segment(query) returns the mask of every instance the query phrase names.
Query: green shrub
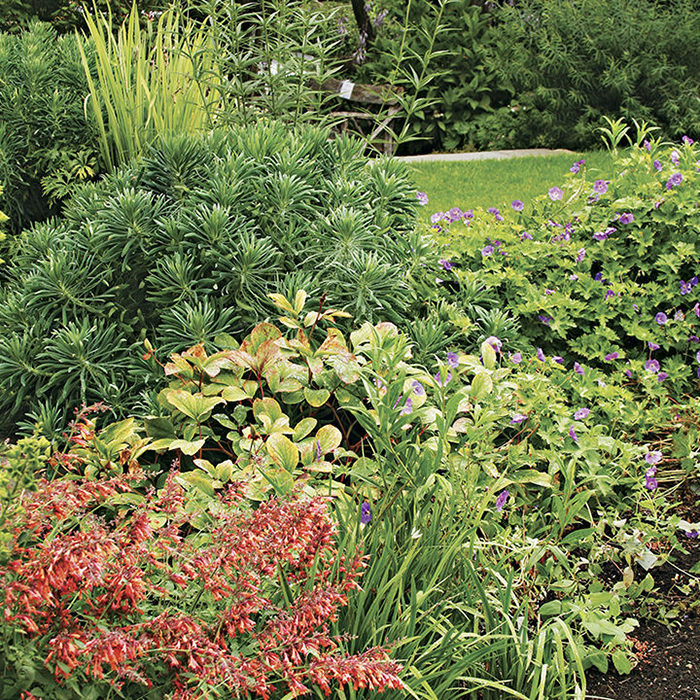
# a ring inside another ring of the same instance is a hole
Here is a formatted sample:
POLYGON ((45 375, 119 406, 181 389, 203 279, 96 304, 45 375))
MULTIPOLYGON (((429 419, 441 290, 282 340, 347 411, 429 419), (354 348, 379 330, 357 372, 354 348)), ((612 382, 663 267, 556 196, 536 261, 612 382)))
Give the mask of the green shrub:
POLYGON ((83 103, 88 91, 77 42, 74 36, 59 37, 54 29, 45 24, 34 23, 28 30, 19 35, 0 34, 0 185, 3 189, 0 206, 10 218, 11 230, 16 233, 33 221, 40 220, 57 211, 57 205, 75 183, 93 177, 97 169, 96 135, 84 116, 83 103))
POLYGON ((700 252, 700 223, 697 204, 698 180, 698 148, 688 139, 676 148, 646 141, 615 162, 616 176, 607 182, 588 175, 584 163, 575 164, 565 186, 555 187, 528 206, 514 201, 514 212, 475 212, 472 218, 452 217, 451 212, 437 216, 436 235, 451 244, 456 278, 471 282, 474 276, 519 318, 522 332, 510 349, 532 352, 539 346, 547 356, 560 356, 560 361, 594 367, 655 395, 669 390, 674 397, 691 388, 700 376, 700 288, 698 284, 700 252))
POLYGON ((602 5, 596 0, 576 0, 569 2, 554 0, 524 0, 511 4, 502 4, 493 15, 493 24, 486 50, 485 69, 510 96, 510 100, 494 99, 493 106, 505 106, 491 139, 503 134, 508 145, 583 148, 597 144, 596 127, 601 126, 604 117, 646 120, 658 125, 665 136, 678 139, 684 134, 700 137, 700 17, 694 0, 674 0, 670 2, 613 0, 602 5))
POLYGON ((0 342, 0 381, 3 406, 11 417, 41 399, 51 399, 58 405, 105 400, 119 410, 138 393, 133 384, 145 389, 149 375, 132 346, 147 336, 165 352, 201 343, 210 351, 218 334, 240 334, 271 313, 268 292, 282 291, 291 297, 301 287, 313 290, 313 305, 345 307, 359 319, 404 319, 420 300, 414 297, 406 276, 421 276, 426 256, 433 262, 432 252, 412 236, 416 200, 403 163, 386 160, 368 161, 360 156, 362 144, 346 138, 329 141, 327 130, 307 128, 291 132, 282 125, 261 126, 196 140, 185 136, 166 139, 142 161, 115 173, 98 185, 86 185, 71 199, 63 219, 38 225, 22 234, 2 297, 1 319, 7 332, 0 342))

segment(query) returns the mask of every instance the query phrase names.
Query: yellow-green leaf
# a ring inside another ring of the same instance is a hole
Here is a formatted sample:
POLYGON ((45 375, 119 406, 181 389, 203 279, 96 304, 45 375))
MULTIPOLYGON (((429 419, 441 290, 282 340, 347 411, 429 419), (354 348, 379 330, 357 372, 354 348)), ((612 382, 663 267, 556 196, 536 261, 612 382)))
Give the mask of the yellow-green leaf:
POLYGON ((319 407, 326 403, 326 402, 330 396, 330 392, 325 389, 320 389, 314 390, 307 387, 304 390, 304 395, 307 402, 314 407, 319 407))
POLYGON ((281 433, 273 433, 268 439, 265 444, 268 452, 273 461, 278 465, 291 472, 295 469, 299 461, 299 450, 291 440, 281 433))

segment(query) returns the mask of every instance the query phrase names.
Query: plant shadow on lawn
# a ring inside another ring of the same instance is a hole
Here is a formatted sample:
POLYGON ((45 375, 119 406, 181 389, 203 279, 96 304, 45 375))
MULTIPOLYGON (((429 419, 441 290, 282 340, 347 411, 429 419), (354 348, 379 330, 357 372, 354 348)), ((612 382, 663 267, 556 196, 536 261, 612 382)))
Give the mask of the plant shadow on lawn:
MULTIPOLYGON (((674 608, 679 609, 679 615, 670 628, 656 621, 642 620, 634 635, 638 641, 636 646, 639 663, 628 676, 619 676, 613 669, 604 675, 594 670, 587 674, 587 698, 609 698, 613 700, 694 700, 700 698, 700 576, 687 573, 700 561, 700 539, 690 539, 680 533, 679 540, 687 552, 676 555, 673 563, 651 570, 655 583, 654 593, 658 600, 657 607, 662 606, 668 610, 674 608)), ((700 519, 700 503, 696 494, 687 486, 678 513, 691 523, 700 519)), ((634 574, 643 577, 645 572, 637 566, 634 574)), ((615 580, 621 580, 622 572, 615 571, 615 580)))

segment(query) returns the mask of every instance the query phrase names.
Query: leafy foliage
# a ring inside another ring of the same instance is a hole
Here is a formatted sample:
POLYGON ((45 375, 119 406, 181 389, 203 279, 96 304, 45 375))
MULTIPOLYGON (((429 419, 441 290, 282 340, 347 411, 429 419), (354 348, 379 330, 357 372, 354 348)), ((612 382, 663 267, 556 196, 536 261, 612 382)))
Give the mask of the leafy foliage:
POLYGON ((456 278, 470 284, 473 278, 500 297, 520 321, 522 336, 511 348, 531 352, 539 346, 547 355, 562 356, 564 362, 596 367, 655 394, 667 390, 678 397, 698 379, 699 320, 700 310, 697 262, 700 258, 697 200, 697 148, 688 137, 679 147, 668 147, 655 140, 633 148, 627 157, 616 160, 617 175, 608 181, 589 177, 582 162, 574 165, 566 185, 538 198, 530 207, 514 202, 518 211, 502 214, 495 210, 475 213, 473 219, 453 221, 444 213, 435 230, 453 247, 456 278))
POLYGON ((316 307, 341 306, 360 319, 402 319, 424 304, 412 292, 407 280, 420 275, 434 254, 410 232, 415 218, 415 203, 405 167, 398 162, 361 159, 362 144, 346 138, 328 141, 328 130, 306 128, 290 132, 283 125, 264 125, 194 140, 187 135, 165 139, 141 161, 79 191, 67 207, 64 220, 45 223, 21 234, 5 290, 0 315, 8 333, 0 342, 0 385, 8 418, 46 398, 68 406, 105 400, 120 411, 153 380, 132 346, 147 337, 168 352, 202 342, 211 350, 217 333, 241 334, 269 315, 273 307, 267 295, 282 286, 295 293, 302 282, 318 290, 311 303, 316 307))
MULTIPOLYGON (((2 190, 0 205, 10 219, 11 231, 15 233, 33 221, 43 219, 50 213, 57 211, 57 205, 67 194, 72 184, 92 178, 98 170, 95 133, 83 115, 83 100, 87 91, 87 84, 78 49, 78 40, 73 36, 59 37, 53 28, 45 24, 35 23, 20 35, 0 34, 0 186, 2 190)), ((87 60, 92 64, 92 52, 88 47, 87 60)))
POLYGON ((662 3, 647 0, 631 3, 621 0, 606 3, 604 11, 596 0, 579 0, 563 3, 552 0, 525 0, 512 5, 505 3, 495 11, 491 39, 487 44, 486 70, 494 75, 499 87, 510 94, 509 100, 495 100, 493 106, 503 107, 496 127, 506 136, 506 145, 580 148, 596 144, 596 131, 604 117, 645 120, 658 125, 665 136, 677 139, 685 133, 700 137, 700 104, 692 97, 698 93, 700 69, 700 18, 694 0, 678 0, 662 3))

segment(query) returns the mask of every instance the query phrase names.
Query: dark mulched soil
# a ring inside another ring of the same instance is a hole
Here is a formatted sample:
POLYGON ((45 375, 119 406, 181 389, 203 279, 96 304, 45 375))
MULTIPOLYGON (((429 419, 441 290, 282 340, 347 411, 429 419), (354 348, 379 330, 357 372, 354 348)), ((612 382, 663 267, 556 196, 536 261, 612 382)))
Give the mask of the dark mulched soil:
MULTIPOLYGON (((616 700, 700 700, 700 587, 697 582, 700 575, 687 573, 700 559, 700 539, 688 539, 681 533, 678 540, 688 552, 675 555, 673 565, 667 564, 652 571, 659 603, 668 609, 674 607, 681 611, 671 627, 649 620, 643 620, 634 634, 639 663, 628 676, 619 676, 613 669, 606 675, 591 670, 587 675, 587 699, 601 698, 616 700), (691 579, 696 579, 695 584, 688 589, 691 579)), ((683 498, 684 503, 679 512, 681 516, 690 522, 697 522, 700 517, 700 505, 697 495, 688 489, 683 498)), ((643 577, 644 573, 641 569, 635 572, 643 577)))

